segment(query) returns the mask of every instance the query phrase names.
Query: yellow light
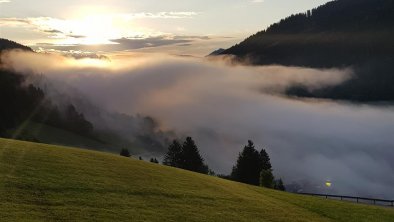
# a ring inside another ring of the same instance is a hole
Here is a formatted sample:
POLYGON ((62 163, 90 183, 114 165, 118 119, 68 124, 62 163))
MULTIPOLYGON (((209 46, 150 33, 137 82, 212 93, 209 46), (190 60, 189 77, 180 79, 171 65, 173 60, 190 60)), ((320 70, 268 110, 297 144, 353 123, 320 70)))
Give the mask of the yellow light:
POLYGON ((79 44, 88 45, 111 44, 117 44, 110 40, 119 39, 123 37, 146 36, 152 32, 149 29, 138 26, 132 14, 128 14, 114 13, 110 11, 105 11, 101 8, 85 8, 80 8, 79 13, 71 18, 64 19, 46 18, 38 18, 32 22, 43 30, 58 30, 51 37, 57 44, 64 45, 72 45, 79 44))
POLYGON ((331 187, 332 185, 333 184, 329 181, 328 181, 325 183, 326 187, 331 187))

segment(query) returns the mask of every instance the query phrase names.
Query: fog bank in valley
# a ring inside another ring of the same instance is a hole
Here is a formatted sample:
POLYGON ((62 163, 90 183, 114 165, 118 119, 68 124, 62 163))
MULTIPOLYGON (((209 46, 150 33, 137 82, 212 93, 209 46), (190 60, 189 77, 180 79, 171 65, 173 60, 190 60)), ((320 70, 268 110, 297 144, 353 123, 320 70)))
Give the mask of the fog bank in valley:
MULTIPOLYGON (((178 136, 190 135, 194 137, 209 166, 219 173, 229 173, 240 151, 249 139, 253 140, 258 148, 265 147, 271 156, 275 176, 284 178, 285 183, 297 182, 310 184, 305 191, 330 192, 351 195, 380 197, 394 199, 394 167, 394 141, 392 137, 394 130, 394 109, 390 106, 357 105, 341 102, 314 100, 304 100, 286 97, 282 94, 287 87, 296 84, 302 84, 312 89, 340 83, 353 76, 351 69, 340 69, 320 70, 303 68, 274 66, 250 67, 232 64, 220 59, 211 60, 207 59, 150 54, 126 54, 112 55, 104 60, 67 58, 63 56, 16 52, 11 52, 1 57, 7 67, 22 72, 43 74, 61 90, 61 85, 65 84, 79 92, 95 104, 107 110, 133 115, 138 114, 151 116, 157 120, 162 130, 174 130, 178 136), (333 185, 330 191, 323 187, 326 180, 330 180, 333 185)), ((63 93, 74 93, 64 88, 63 93)))

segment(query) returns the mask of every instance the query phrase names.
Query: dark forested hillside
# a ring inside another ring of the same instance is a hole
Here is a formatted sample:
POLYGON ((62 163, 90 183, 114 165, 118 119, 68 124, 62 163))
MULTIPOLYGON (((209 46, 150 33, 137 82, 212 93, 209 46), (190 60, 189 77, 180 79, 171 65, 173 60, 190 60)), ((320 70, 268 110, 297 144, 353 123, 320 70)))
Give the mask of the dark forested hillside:
POLYGON ((0 39, 0 52, 4 50, 15 49, 21 49, 27 51, 34 51, 31 48, 20 44, 13 41, 1 38, 0 39))
POLYGON ((353 67, 357 77, 339 86, 319 90, 309 91, 302 86, 294 87, 287 92, 292 95, 363 101, 381 101, 394 100, 394 88, 390 86, 394 81, 393 69, 394 65, 394 0, 336 0, 309 11, 291 16, 246 39, 242 42, 226 50, 221 54, 229 54, 234 55, 242 61, 261 65, 278 64, 290 66, 301 66, 317 68, 353 67))
MULTIPOLYGON (((163 150, 169 138, 173 137, 172 132, 163 132, 158 129, 157 122, 152 118, 138 115, 134 116, 108 112, 91 104, 87 99, 82 96, 71 97, 65 92, 57 91, 56 86, 43 76, 36 76, 32 74, 20 73, 3 67, 0 59, 0 98, 1 103, 0 110, 0 137, 10 137, 18 139, 84 147, 101 150, 106 149, 113 151, 121 147, 134 147, 140 151, 158 152, 163 150)), ((11 50, 15 49, 27 51, 32 51, 30 48, 6 39, 0 39, 0 58, 4 50, 11 50)))
MULTIPOLYGON (((69 103, 64 110, 60 109, 49 100, 42 89, 26 82, 26 76, 11 70, 5 69, 0 66, 0 99, 1 103, 0 114, 0 136, 7 136, 7 131, 16 127, 26 121, 30 121, 31 120, 47 124, 74 132, 78 134, 87 136, 91 135, 93 128, 92 124, 86 120, 84 116, 76 110, 74 106, 69 103)), ((4 50, 18 49, 28 51, 32 51, 30 48, 6 39, 0 39, 0 54, 4 50)))

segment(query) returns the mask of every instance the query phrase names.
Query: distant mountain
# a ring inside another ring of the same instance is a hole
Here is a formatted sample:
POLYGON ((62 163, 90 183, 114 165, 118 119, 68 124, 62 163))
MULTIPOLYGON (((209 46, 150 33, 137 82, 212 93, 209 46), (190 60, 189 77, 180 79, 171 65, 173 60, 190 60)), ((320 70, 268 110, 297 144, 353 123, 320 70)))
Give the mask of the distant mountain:
POLYGON ((34 51, 29 47, 25 46, 10 40, 6 39, 0 38, 0 52, 4 50, 17 49, 21 49, 27 51, 34 51))
POLYGON ((240 43, 220 53, 235 55, 238 60, 257 65, 277 64, 289 66, 300 66, 316 68, 354 67, 356 77, 339 86, 310 91, 301 85, 288 90, 289 94, 298 96, 365 101, 394 101, 394 74, 393 70, 394 66, 394 0, 336 0, 314 9, 288 17, 262 31, 251 36, 240 43))

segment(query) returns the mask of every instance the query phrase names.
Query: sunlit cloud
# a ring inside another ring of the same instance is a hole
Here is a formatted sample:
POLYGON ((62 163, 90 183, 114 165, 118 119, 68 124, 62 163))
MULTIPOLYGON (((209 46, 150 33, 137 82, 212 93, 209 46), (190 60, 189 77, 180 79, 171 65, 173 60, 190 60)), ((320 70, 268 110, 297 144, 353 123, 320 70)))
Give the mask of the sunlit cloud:
POLYGON ((85 45, 106 44, 115 44, 110 40, 115 39, 158 36, 166 34, 162 32, 145 27, 141 27, 138 22, 139 19, 189 19, 199 14, 195 12, 165 12, 151 13, 143 12, 141 13, 115 14, 99 14, 87 15, 83 17, 71 19, 61 19, 49 17, 10 18, 0 18, 0 26, 7 26, 16 27, 25 26, 26 28, 30 28, 36 31, 48 34, 48 39, 56 39, 55 43, 62 45, 72 45, 81 44, 85 45))

